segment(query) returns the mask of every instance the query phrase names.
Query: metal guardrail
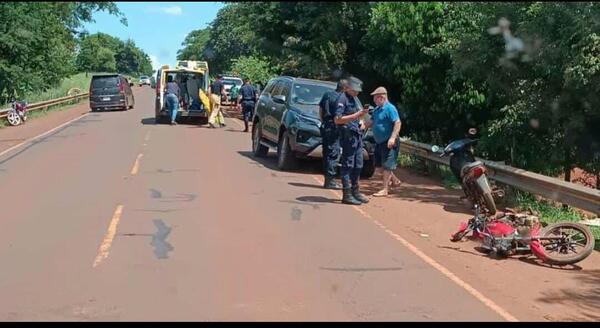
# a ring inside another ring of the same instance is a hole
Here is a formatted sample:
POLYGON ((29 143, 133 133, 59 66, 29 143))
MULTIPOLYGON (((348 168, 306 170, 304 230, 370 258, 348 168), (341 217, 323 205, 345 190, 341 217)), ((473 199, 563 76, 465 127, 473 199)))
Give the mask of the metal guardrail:
MULTIPOLYGON (((488 177, 499 182, 516 188, 528 192, 587 211, 594 213, 600 216, 600 190, 589 188, 576 184, 509 166, 500 163, 478 158, 477 159, 483 162, 488 170, 488 177)), ((446 165, 450 165, 447 157, 441 158, 436 154, 431 151, 431 145, 404 139, 402 139, 401 146, 401 151, 423 158, 430 161, 446 165)))
MULTIPOLYGON (((53 99, 36 103, 30 104, 29 103, 27 107, 28 111, 38 110, 42 109, 46 109, 51 106, 58 105, 82 98, 87 97, 89 93, 85 92, 80 94, 53 99)), ((11 109, 9 108, 0 110, 0 118, 4 118, 11 109)))

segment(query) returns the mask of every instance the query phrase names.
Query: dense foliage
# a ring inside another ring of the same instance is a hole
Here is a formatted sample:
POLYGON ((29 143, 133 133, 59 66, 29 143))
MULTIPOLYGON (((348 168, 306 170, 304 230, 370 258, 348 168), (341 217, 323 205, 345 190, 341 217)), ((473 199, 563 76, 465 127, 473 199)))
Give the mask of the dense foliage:
POLYGON ((0 104, 4 104, 13 96, 20 98, 33 92, 42 92, 57 86, 67 77, 77 72, 99 71, 108 72, 118 72, 130 75, 151 74, 152 70, 150 58, 130 40, 124 42, 111 36, 100 33, 88 36, 82 28, 84 23, 93 21, 93 12, 106 11, 121 18, 121 22, 126 25, 127 21, 114 2, 1 2, 0 7, 0 104))
POLYGON ((228 71, 248 58, 261 58, 270 65, 261 67, 270 74, 284 74, 331 80, 350 74, 363 79, 366 92, 380 85, 386 86, 393 102, 400 104, 405 117, 402 133, 424 142, 443 143, 463 135, 468 127, 478 127, 483 138, 478 151, 484 157, 547 174, 570 172, 571 167, 578 166, 598 175, 600 169, 600 4, 591 2, 517 2, 513 3, 389 2, 245 2, 226 4, 208 29, 192 32, 180 53, 194 54, 208 60, 214 71, 228 71))
POLYGON ((82 72, 117 72, 129 75, 137 76, 142 75, 151 75, 153 70, 150 58, 145 52, 136 46, 133 40, 128 40, 124 42, 119 39, 103 33, 97 33, 92 35, 82 37, 80 43, 79 51, 76 61, 78 70, 82 72))

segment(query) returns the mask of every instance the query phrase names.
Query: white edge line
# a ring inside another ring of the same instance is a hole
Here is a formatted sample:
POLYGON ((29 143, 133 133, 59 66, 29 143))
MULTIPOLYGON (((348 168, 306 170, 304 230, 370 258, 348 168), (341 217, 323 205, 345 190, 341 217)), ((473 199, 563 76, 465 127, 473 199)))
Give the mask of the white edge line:
POLYGON ((0 156, 2 156, 26 144, 44 136, 56 130, 73 122, 81 119, 85 117, 91 113, 86 113, 78 117, 60 125, 54 128, 36 136, 26 140, 1 152, 0 151, 0 156))

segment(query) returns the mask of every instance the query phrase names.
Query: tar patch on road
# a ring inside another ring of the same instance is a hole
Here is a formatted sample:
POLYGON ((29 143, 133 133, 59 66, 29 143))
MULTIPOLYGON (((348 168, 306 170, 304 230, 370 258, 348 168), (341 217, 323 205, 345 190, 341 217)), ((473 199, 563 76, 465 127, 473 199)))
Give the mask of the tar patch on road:
POLYGON ((152 240, 150 245, 154 247, 154 253, 157 259, 168 259, 168 252, 173 251, 174 247, 166 240, 170 233, 172 228, 167 226, 161 219, 152 220, 158 231, 152 236, 152 240))
POLYGON ((297 221, 299 221, 301 218, 302 214, 302 210, 296 207, 293 207, 291 211, 291 216, 292 220, 297 221))
POLYGON ((162 193, 159 191, 155 189, 149 189, 151 197, 151 198, 158 199, 162 198, 162 193))

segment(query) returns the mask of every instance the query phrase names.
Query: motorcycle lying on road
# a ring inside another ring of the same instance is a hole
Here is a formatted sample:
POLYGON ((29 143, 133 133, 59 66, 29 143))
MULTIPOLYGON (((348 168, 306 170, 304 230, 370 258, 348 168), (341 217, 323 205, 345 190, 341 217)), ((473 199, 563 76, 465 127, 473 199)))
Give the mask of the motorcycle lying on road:
POLYGON ((7 114, 7 119, 10 125, 15 126, 22 124, 24 124, 27 119, 27 105, 28 105, 26 101, 17 101, 13 99, 12 102, 10 111, 7 114))
POLYGON ((589 227, 581 224, 570 222, 564 222, 551 224, 543 228, 540 221, 530 210, 528 214, 520 214, 510 211, 491 217, 481 213, 477 204, 474 215, 467 223, 463 222, 457 232, 452 235, 451 241, 456 242, 462 240, 469 232, 473 232, 473 236, 482 240, 482 250, 504 257, 519 254, 533 254, 545 263, 562 266, 580 262, 591 254, 595 246, 594 237, 589 227))
MULTIPOLYGON (((491 188, 486 175, 487 170, 483 163, 475 159, 473 152, 473 146, 477 144, 478 139, 473 138, 478 131, 472 127, 468 133, 468 137, 454 141, 447 145, 441 153, 440 157, 449 156, 450 169, 460 183, 466 198, 470 200, 474 206, 478 205, 480 209, 493 215, 497 210, 494 196, 503 197, 505 193, 501 190, 496 188, 491 188)), ((435 153, 440 153, 440 147, 434 145, 431 150, 435 153)))

